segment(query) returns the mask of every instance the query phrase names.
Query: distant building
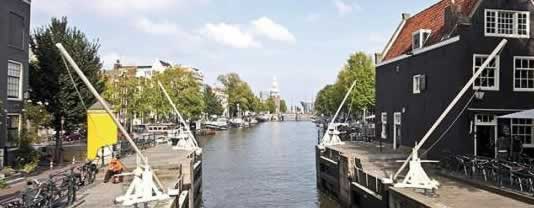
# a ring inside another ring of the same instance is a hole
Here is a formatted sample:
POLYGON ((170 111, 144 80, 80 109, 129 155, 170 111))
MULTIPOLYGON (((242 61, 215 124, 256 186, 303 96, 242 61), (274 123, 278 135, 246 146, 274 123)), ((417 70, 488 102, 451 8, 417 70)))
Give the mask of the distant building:
POLYGON ((214 86, 212 89, 213 93, 214 93, 218 100, 221 104, 224 110, 223 115, 221 116, 228 117, 229 117, 229 109, 228 96, 225 92, 224 88, 222 87, 214 86))
POLYGON ((272 86, 270 93, 270 95, 273 99, 275 104, 275 113, 278 114, 280 113, 280 102, 281 100, 280 93, 277 80, 275 76, 273 79, 272 86))
POLYGON ((194 79, 198 81, 200 84, 204 83, 204 76, 203 72, 199 69, 194 67, 188 66, 179 66, 185 69, 187 71, 192 73, 194 79))
POLYGON ((13 152, 18 149, 20 143, 19 138, 22 121, 21 119, 23 106, 23 100, 27 98, 27 91, 29 83, 28 75, 29 73, 29 37, 31 1, 27 0, 4 0, 0 5, 0 40, 0 61, 4 69, 0 71, 0 95, 5 114, 2 111, 0 122, 0 169, 5 164, 15 160, 13 152))
POLYGON ((312 102, 309 102, 301 101, 302 109, 303 113, 312 113, 314 108, 314 106, 312 102))
POLYGON ((269 91, 260 91, 259 96, 260 100, 264 102, 268 99, 270 98, 271 94, 271 92, 269 91))
POLYGON ((152 65, 148 66, 138 66, 137 69, 136 73, 136 77, 151 78, 154 74, 162 72, 171 67, 173 66, 168 62, 167 62, 157 59, 152 65))

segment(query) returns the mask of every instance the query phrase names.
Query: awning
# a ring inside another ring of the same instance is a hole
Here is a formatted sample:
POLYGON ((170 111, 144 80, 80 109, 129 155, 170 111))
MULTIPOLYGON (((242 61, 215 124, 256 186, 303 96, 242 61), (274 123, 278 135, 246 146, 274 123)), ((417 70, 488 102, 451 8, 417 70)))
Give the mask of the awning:
POLYGON ((534 119, 534 109, 530 109, 532 110, 527 110, 510 114, 505 115, 497 117, 499 118, 512 119, 534 119))

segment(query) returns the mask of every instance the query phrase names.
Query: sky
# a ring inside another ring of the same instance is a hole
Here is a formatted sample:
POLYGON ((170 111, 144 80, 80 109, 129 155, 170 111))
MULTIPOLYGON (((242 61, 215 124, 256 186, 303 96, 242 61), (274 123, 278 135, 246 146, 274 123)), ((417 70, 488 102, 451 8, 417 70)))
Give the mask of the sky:
POLYGON ((158 58, 172 63, 196 67, 203 71, 206 84, 214 85, 218 75, 233 72, 237 73, 250 84, 255 93, 271 89, 273 77, 277 78, 282 96, 289 104, 296 104, 302 100, 310 101, 323 86, 334 82, 339 71, 351 53, 359 51, 371 54, 382 50, 401 20, 401 13, 415 13, 437 2, 436 0, 400 1, 382 0, 205 0, 36 0, 32 2, 32 14, 31 25, 32 29, 48 24, 51 17, 67 16, 70 25, 82 30, 92 40, 98 40, 101 45, 99 53, 107 69, 119 58, 123 64, 151 65, 158 58))

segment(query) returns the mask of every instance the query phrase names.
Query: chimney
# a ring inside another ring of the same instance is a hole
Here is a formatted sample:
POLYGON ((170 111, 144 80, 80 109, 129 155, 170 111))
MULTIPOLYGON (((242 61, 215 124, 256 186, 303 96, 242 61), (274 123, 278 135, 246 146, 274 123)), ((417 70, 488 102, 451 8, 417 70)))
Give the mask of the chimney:
POLYGON ((383 54, 381 53, 375 53, 374 55, 375 65, 377 65, 381 63, 383 59, 383 54))
POLYGON ((444 26, 444 32, 450 36, 454 31, 457 25, 470 25, 470 18, 462 14, 461 9, 459 5, 455 3, 455 0, 451 0, 451 4, 445 9, 444 18, 445 23, 444 26))
POLYGON ((411 14, 407 13, 402 13, 402 15, 401 15, 403 20, 406 20, 411 17, 411 14))

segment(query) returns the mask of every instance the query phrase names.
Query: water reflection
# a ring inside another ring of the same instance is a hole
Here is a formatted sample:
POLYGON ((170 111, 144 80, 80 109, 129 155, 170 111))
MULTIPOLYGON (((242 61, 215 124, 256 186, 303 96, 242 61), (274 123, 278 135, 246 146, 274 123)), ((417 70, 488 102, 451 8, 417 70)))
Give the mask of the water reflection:
POLYGON ((200 138, 199 142, 203 148, 203 195, 204 207, 208 208, 231 207, 272 207, 333 208, 337 207, 334 201, 319 193, 316 186, 314 147, 317 141, 317 130, 312 122, 273 122, 264 123, 252 128, 242 129, 232 129, 228 131, 220 132, 214 136, 200 138))

